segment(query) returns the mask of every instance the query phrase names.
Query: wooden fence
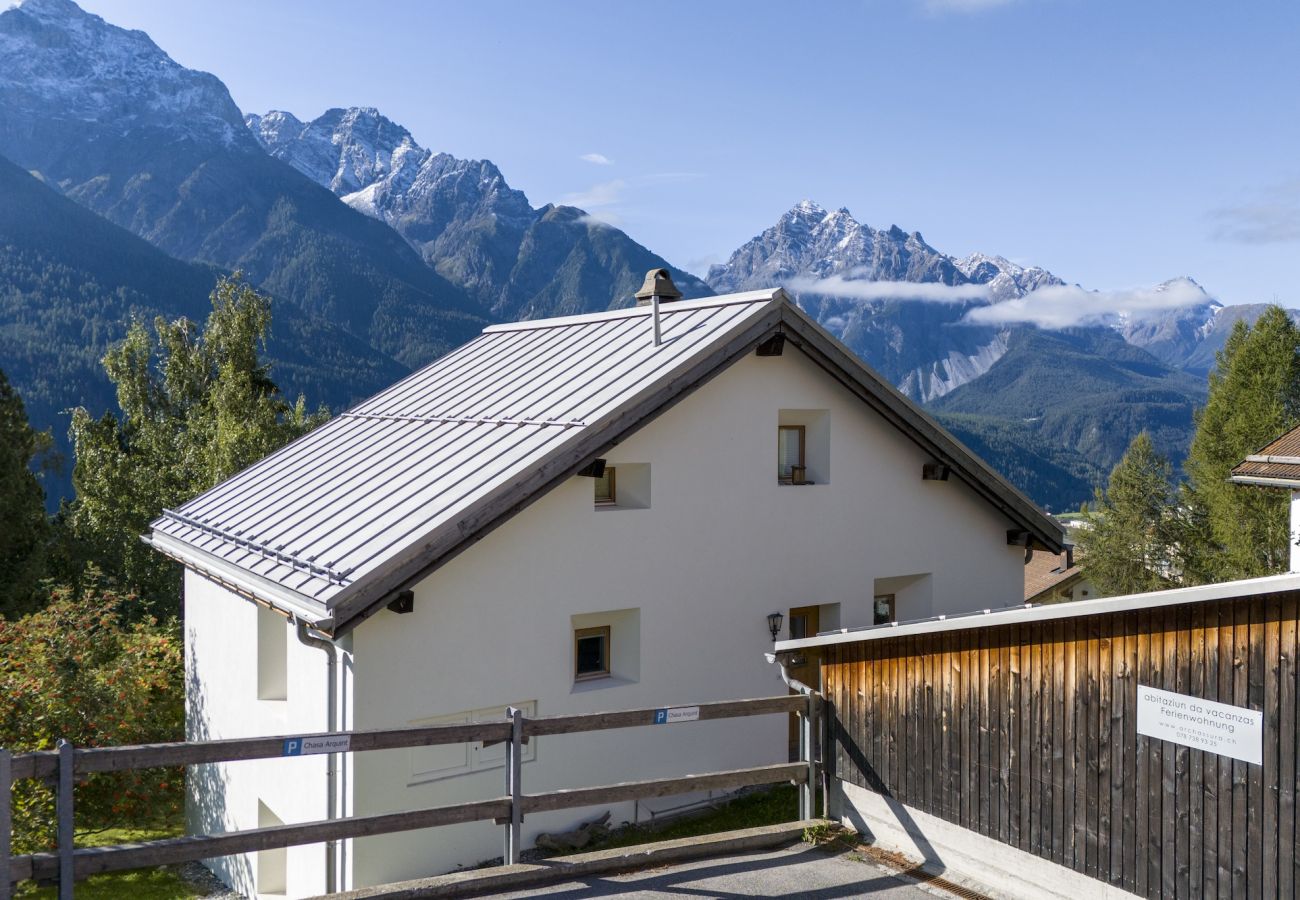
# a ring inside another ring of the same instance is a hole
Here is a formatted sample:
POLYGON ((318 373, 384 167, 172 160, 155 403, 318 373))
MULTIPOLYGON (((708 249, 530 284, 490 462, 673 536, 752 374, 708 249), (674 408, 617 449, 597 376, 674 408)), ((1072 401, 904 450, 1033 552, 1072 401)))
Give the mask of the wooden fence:
POLYGON ((232 740, 79 749, 61 740, 57 750, 12 755, 0 748, 0 900, 10 900, 15 883, 28 879, 58 880, 60 898, 71 898, 73 883, 93 874, 490 819, 505 827, 505 862, 519 862, 521 820, 525 814, 693 792, 789 782, 800 786, 799 817, 810 817, 817 774, 812 745, 818 706, 816 698, 798 694, 758 699, 705 703, 671 709, 697 710, 697 721, 797 712, 805 722, 799 762, 531 794, 522 793, 522 745, 533 737, 654 725, 662 707, 602 713, 526 718, 516 709, 508 710, 506 721, 308 735, 285 735, 232 740), (286 742, 348 737, 348 752, 475 742, 506 743, 505 795, 476 801, 414 810, 103 847, 74 847, 74 784, 79 777, 98 773, 288 756, 286 742), (11 857, 11 783, 22 778, 46 779, 56 785, 58 851, 11 857))
POLYGON ((1296 812, 1298 753, 1296 719, 1297 593, 1288 593, 839 644, 824 648, 823 687, 831 703, 829 765, 839 778, 1139 895, 1151 897, 1295 897, 1300 883, 1296 812), (1263 764, 1255 765, 1135 733, 1138 684, 1263 711, 1263 764))

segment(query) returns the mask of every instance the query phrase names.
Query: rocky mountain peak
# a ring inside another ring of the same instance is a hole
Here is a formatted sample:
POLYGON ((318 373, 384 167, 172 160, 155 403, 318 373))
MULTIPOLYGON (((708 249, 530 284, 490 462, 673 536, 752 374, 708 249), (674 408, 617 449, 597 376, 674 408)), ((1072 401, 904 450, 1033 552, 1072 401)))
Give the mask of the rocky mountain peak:
POLYGON ((143 32, 116 27, 85 11, 70 0, 24 0, 0 13, 0 104, 8 115, 0 130, 17 139, 28 135, 30 153, 20 162, 34 169, 44 150, 38 145, 62 122, 94 123, 95 128, 121 133, 149 128, 230 145, 256 147, 243 127, 242 116, 223 84, 211 74, 185 69, 169 57, 143 32))

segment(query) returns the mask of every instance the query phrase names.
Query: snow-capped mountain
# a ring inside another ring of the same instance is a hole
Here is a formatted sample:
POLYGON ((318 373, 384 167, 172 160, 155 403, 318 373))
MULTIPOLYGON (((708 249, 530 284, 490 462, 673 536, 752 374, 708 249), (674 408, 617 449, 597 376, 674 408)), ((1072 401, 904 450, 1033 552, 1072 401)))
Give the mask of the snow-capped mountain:
POLYGON ((964 324, 963 319, 972 307, 1017 297, 1042 286, 1063 283, 1042 268, 1024 268, 998 256, 978 254, 958 260, 930 246, 919 232, 906 232, 896 226, 878 230, 856 220, 847 209, 828 210, 806 199, 784 214, 775 224, 737 250, 725 264, 712 266, 707 281, 718 292, 784 284, 813 316, 912 397, 929 402, 984 374, 1007 351, 1010 328, 964 324), (973 290, 942 293, 940 302, 917 302, 901 287, 894 294, 877 289, 880 282, 944 285, 956 289, 969 285, 973 290))
MULTIPOLYGON (((283 110, 245 117, 248 127, 268 152, 329 189, 354 208, 388 224, 405 237, 437 271, 472 294, 497 316, 517 318, 602 309, 627 303, 649 267, 672 267, 617 229, 595 223, 579 209, 549 206, 534 210, 524 193, 511 188, 498 168, 488 160, 466 160, 420 148, 408 131, 371 108, 332 109, 316 119, 305 123, 283 110)), ((687 297, 712 293, 702 281, 674 268, 674 279, 687 297)))
POLYGON ((271 158, 244 125, 242 114, 218 78, 180 66, 142 32, 119 28, 65 0, 25 0, 0 12, 0 154, 60 189, 65 195, 181 259, 242 270, 257 286, 312 313, 324 315, 408 366, 423 363, 474 333, 482 324, 478 309, 463 291, 439 276, 391 229, 351 209, 290 166, 271 158))
POLYGON ((64 128, 93 124, 137 131, 155 128, 200 139, 253 148, 242 127, 242 116, 221 81, 211 74, 187 69, 169 58, 144 32, 119 28, 83 11, 70 0, 21 0, 0 14, 0 109, 0 134, 7 145, 20 144, 30 152, 37 152, 64 128))

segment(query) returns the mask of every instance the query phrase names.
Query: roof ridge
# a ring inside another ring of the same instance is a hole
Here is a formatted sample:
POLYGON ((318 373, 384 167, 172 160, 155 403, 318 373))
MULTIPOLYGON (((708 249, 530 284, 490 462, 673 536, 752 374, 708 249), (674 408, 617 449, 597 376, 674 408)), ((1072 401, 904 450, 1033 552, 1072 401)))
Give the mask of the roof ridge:
MULTIPOLYGON (((546 329, 629 318, 653 316, 653 307, 647 305, 569 316, 517 321, 492 325, 483 329, 483 334, 546 329)), ((778 287, 761 290, 713 296, 691 300, 676 300, 660 305, 660 316, 668 316, 678 313, 731 305, 768 302, 787 296, 783 288, 778 287)))

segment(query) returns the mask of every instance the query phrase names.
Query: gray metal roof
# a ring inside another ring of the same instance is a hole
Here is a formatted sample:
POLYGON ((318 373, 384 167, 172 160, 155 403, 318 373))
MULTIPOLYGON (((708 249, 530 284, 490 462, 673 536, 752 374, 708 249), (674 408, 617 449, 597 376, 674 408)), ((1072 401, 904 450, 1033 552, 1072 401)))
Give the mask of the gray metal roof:
POLYGON ((665 304, 661 308, 662 344, 653 344, 650 307, 489 327, 479 337, 152 523, 148 541, 161 551, 240 592, 306 618, 328 633, 346 631, 415 581, 608 448, 777 330, 944 461, 1046 545, 1060 544, 1060 530, 1050 519, 804 315, 779 289, 665 304))

